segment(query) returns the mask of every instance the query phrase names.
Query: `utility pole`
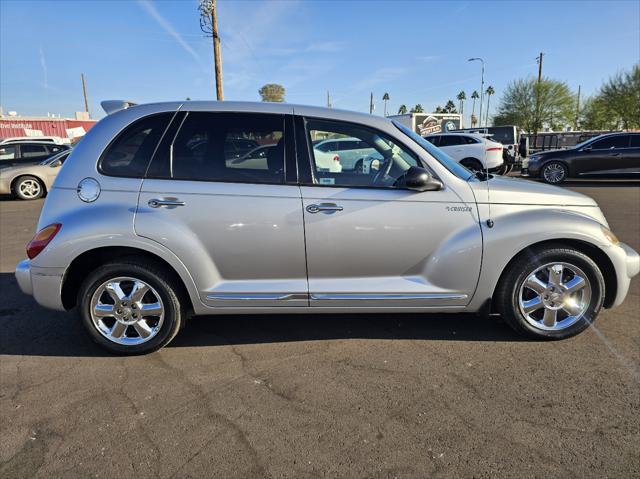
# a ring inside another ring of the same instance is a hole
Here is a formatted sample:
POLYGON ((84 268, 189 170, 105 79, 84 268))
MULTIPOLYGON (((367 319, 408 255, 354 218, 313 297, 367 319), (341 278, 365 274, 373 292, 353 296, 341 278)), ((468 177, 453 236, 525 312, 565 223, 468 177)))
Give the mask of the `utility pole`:
POLYGON ((332 107, 330 99, 330 93, 327 89, 327 107, 330 108, 332 107))
POLYGON ((371 91, 370 98, 370 102, 369 113, 372 114, 373 114, 374 106, 373 98, 373 94, 371 91))
POLYGON ((213 42, 214 60, 214 67, 216 86, 216 97, 218 101, 224 100, 222 74, 222 66, 220 42, 220 38, 218 33, 216 3, 216 0, 200 0, 200 4, 199 8, 200 14, 200 25, 201 29, 206 35, 211 37, 213 42))
POLYGON ((538 132, 538 127, 541 126, 540 117, 541 88, 542 76, 543 53, 542 51, 537 59, 538 65, 538 76, 536 92, 536 116, 534 126, 534 133, 537 134, 538 132))
POLYGON ((484 60, 478 57, 468 59, 469 62, 476 61, 481 61, 481 80, 480 101, 480 108, 478 126, 482 128, 482 112, 483 108, 484 86, 484 60))
POLYGON ((581 86, 580 84, 578 88, 577 98, 576 109, 576 113, 574 125, 574 131, 578 130, 579 121, 580 107, 581 86))
POLYGON ((83 93, 85 108, 85 112, 89 115, 88 101, 87 94, 85 78, 83 73, 81 73, 81 79, 82 83, 83 93))

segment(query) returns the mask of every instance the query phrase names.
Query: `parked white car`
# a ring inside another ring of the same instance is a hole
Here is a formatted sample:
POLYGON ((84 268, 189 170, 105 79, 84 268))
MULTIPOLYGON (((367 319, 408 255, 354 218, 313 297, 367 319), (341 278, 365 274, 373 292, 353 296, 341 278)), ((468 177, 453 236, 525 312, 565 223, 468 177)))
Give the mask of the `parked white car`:
POLYGON ((478 171, 487 169, 490 171, 497 171, 503 164, 503 145, 477 134, 449 133, 426 135, 424 138, 434 145, 441 149, 452 158, 467 168, 473 171, 478 171))
POLYGON ((333 138, 320 141, 314 145, 314 149, 327 154, 338 154, 342 168, 348 171, 355 170, 362 170, 362 164, 364 160, 373 155, 382 158, 372 146, 357 138, 344 137, 346 138, 333 138))
POLYGON ((70 139, 57 136, 45 136, 35 137, 23 136, 21 137, 11 137, 0 139, 0 144, 7 144, 23 142, 31 142, 35 141, 42 142, 52 143, 60 145, 65 144, 70 144, 70 139))
POLYGON ((342 172, 341 156, 335 153, 331 152, 326 152, 321 150, 314 146, 313 151, 316 162, 317 168, 333 173, 338 173, 342 172))

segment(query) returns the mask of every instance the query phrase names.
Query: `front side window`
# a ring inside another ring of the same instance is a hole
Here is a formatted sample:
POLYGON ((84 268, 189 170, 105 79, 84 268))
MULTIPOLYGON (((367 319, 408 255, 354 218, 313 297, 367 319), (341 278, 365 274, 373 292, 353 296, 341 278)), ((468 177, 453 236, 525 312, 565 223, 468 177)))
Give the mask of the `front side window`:
POLYGON ((284 182, 284 119, 281 115, 261 114, 243 114, 191 112, 187 116, 174 141, 170 161, 171 178, 183 180, 279 184, 284 182))
POLYGON ((102 155, 99 168, 102 173, 112 176, 142 178, 161 137, 174 113, 163 113, 142 118, 126 128, 107 149, 102 155))
POLYGON ((640 148, 640 135, 631 135, 630 143, 630 147, 633 148, 640 148))
POLYGON ((0 161, 5 160, 12 160, 16 158, 16 148, 17 147, 8 145, 6 146, 0 146, 0 161))
POLYGON ((341 160, 340 153, 348 150, 337 150, 333 152, 324 152, 317 148, 311 147, 311 155, 314 184, 332 186, 354 187, 394 187, 397 181, 412 166, 421 166, 416 156, 402 145, 382 132, 359 125, 334 121, 320 120, 307 120, 307 130, 311 146, 318 137, 329 137, 337 139, 337 143, 350 143, 358 146, 361 150, 361 158, 350 158, 346 161, 341 160), (340 138, 350 138, 341 142, 340 138))
POLYGON ((629 143, 629 136, 625 135, 618 135, 604 138, 593 142, 592 147, 593 150, 606 150, 620 148, 627 148, 629 143))
POLYGON ((456 135, 443 135, 440 140, 439 147, 455 146, 464 144, 465 142, 464 138, 460 136, 456 135))
POLYGON ((21 145, 21 156, 24 158, 36 158, 45 157, 49 154, 45 146, 41 145, 21 145))

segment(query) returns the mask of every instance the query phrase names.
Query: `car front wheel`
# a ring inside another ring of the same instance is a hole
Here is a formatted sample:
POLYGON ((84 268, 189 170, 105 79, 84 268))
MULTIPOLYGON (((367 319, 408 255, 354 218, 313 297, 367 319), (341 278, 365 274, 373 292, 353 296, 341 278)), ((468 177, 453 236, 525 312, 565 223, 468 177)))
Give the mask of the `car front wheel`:
POLYGON ((568 176, 568 169, 562 162, 553 161, 544 165, 541 171, 541 176, 544 181, 551 184, 559 184, 563 182, 568 176))
POLYGON ((175 280, 172 275, 151 263, 137 260, 108 263, 101 266, 89 274, 80 289, 78 302, 81 319, 90 336, 99 344, 111 352, 118 354, 142 354, 154 351, 169 343, 176 335, 184 318, 184 310, 179 295, 175 289, 175 280))
POLYGON ((603 275, 595 263, 587 256, 577 250, 561 247, 556 247, 549 249, 529 252, 522 255, 512 262, 503 276, 497 291, 496 304, 505 321, 517 331, 531 337, 550 339, 562 339, 576 335, 588 327, 596 318, 603 304, 605 289, 603 275))

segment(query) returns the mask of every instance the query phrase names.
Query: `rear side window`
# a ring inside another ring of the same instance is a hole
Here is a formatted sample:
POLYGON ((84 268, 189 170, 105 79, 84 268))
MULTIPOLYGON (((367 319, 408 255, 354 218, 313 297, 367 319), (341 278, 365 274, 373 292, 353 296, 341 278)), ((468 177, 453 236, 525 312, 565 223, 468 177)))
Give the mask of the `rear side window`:
POLYGON ((0 161, 5 160, 10 160, 15 159, 16 155, 16 148, 15 146, 7 145, 3 145, 5 146, 0 146, 0 161))
POLYGON ((455 135, 447 136, 449 135, 444 135, 440 137, 440 142, 438 146, 440 147, 453 146, 464 144, 465 142, 463 138, 459 136, 455 135))
POLYGON ((640 135, 631 135, 630 143, 630 147, 633 148, 640 148, 640 135))
POLYGON ((100 161, 99 170, 103 173, 110 176, 128 177, 139 178, 143 177, 148 164, 174 112, 153 115, 140 119, 133 123, 117 136, 115 140, 107 148, 100 161))
POLYGON ((189 112, 174 141, 170 158, 170 170, 172 178, 182 180, 279 184, 284 183, 284 117, 280 115, 262 114, 189 112))
POLYGON ((470 136, 463 136, 462 138, 466 144, 476 144, 480 142, 478 139, 470 136))
POLYGON ((45 157, 49 155, 48 151, 46 147, 42 145, 28 145, 24 144, 26 145, 21 145, 21 156, 24 158, 36 158, 45 157))

